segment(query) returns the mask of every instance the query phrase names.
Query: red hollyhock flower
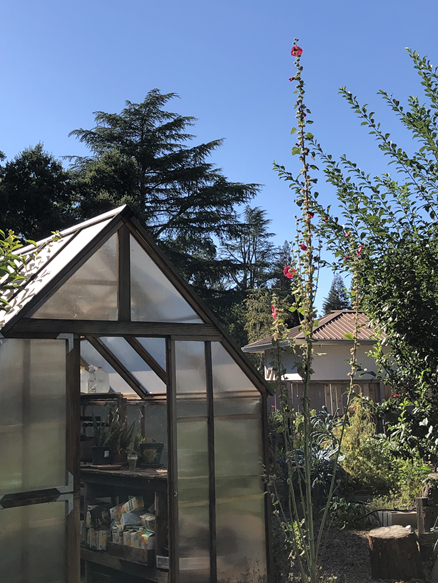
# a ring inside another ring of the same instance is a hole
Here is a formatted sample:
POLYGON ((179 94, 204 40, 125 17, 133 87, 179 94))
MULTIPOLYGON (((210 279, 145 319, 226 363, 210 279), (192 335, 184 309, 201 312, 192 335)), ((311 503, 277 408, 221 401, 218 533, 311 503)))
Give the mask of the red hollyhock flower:
POLYGON ((292 78, 289 78, 290 83, 291 82, 295 80, 295 77, 290 77, 292 78))
POLYGON ((398 394, 394 394, 393 396, 394 398, 398 398, 401 396, 398 394))
POLYGON ((303 242, 300 247, 302 249, 300 250, 306 251, 307 249, 307 247, 303 242))
POLYGON ((313 212, 309 212, 308 215, 310 219, 313 219, 314 215, 314 214, 313 212))
POLYGON ((298 46, 299 45, 294 45, 291 50, 291 55, 294 56, 301 56, 302 52, 303 54, 303 49, 298 46))
POLYGON ((345 258, 344 256, 344 261, 350 260, 351 258, 351 256, 346 256, 345 258))
POLYGON ((297 271, 290 266, 286 266, 283 270, 283 274, 288 278, 291 279, 293 278, 295 273, 297 271))
POLYGON ((359 258, 361 257, 361 253, 363 248, 363 245, 360 245, 357 251, 357 257, 359 258))
POLYGON ((272 312, 272 316, 274 320, 275 319, 277 318, 277 313, 274 305, 271 305, 272 312))

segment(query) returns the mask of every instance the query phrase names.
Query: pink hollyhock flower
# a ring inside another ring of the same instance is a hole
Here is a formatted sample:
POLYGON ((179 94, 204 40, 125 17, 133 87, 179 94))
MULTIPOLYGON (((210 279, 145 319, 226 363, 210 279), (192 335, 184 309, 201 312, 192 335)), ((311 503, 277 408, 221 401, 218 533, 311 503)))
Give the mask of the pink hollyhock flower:
POLYGON ((303 242, 300 247, 302 249, 300 250, 306 251, 307 249, 307 247, 303 242))
POLYGON ((291 82, 295 80, 295 77, 290 77, 292 78, 289 78, 290 83, 291 82))
POLYGON ((345 237, 349 237, 350 236, 350 232, 346 231, 348 232, 345 232, 345 237))
POLYGON ((291 50, 291 55, 294 56, 301 56, 302 52, 303 54, 303 49, 298 46, 299 45, 294 45, 291 50))
POLYGON ((323 217, 322 220, 325 222, 327 222, 327 217, 323 217))
POLYGON ((344 256, 344 261, 350 260, 351 258, 351 256, 346 256, 345 258, 344 256))
POLYGON ((363 248, 363 245, 360 245, 357 251, 357 257, 359 258, 361 257, 361 253, 363 248))
POLYGON ((306 115, 306 113, 302 113, 303 118, 304 117, 308 117, 306 115))
POLYGON ((295 273, 297 271, 290 266, 286 266, 283 270, 283 274, 288 278, 291 279, 293 278, 295 273))
POLYGON ((271 305, 272 312, 272 316, 274 320, 275 319, 277 318, 277 313, 274 305, 271 305))
POLYGON ((393 396, 394 398, 398 398, 401 396, 398 394, 394 394, 393 396))

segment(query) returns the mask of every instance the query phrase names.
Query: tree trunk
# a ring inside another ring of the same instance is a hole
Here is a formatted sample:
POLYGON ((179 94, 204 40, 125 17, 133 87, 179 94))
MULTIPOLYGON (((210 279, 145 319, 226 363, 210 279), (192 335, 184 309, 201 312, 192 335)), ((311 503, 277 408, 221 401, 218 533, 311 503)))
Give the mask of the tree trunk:
POLYGON ((396 525, 398 526, 384 527, 376 529, 369 532, 368 536, 370 548, 370 553, 372 578, 386 579, 409 580, 412 578, 424 578, 424 573, 422 568, 416 534, 409 529, 396 525))

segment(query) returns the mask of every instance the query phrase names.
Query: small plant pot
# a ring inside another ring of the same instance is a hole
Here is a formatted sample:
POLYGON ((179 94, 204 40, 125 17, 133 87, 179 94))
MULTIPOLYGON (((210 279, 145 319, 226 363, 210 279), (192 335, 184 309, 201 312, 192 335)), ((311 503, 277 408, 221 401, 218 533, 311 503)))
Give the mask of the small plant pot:
POLYGON ((144 443, 140 445, 141 451, 141 460, 143 465, 159 465, 160 463, 162 452, 164 448, 164 443, 150 442, 152 443, 144 443))
POLYGON ((127 458, 129 469, 129 471, 133 471, 135 470, 137 465, 138 455, 136 454, 129 454, 128 453, 127 458))
POLYGON ((90 449, 92 449, 92 465, 105 465, 112 464, 112 453, 111 449, 105 446, 94 446, 90 449))

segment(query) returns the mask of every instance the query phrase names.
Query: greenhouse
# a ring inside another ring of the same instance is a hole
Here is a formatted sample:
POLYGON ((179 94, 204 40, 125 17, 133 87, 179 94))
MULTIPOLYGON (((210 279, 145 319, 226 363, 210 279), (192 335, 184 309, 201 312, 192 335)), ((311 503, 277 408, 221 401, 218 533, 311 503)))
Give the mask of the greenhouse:
POLYGON ((70 228, 19 252, 26 255, 21 286, 4 294, 11 307, 0 319, 0 572, 7 583, 139 583, 144 580, 159 583, 258 583, 270 581, 269 496, 265 496, 262 464, 267 458, 266 445, 268 387, 212 315, 176 271, 126 206, 70 228))

